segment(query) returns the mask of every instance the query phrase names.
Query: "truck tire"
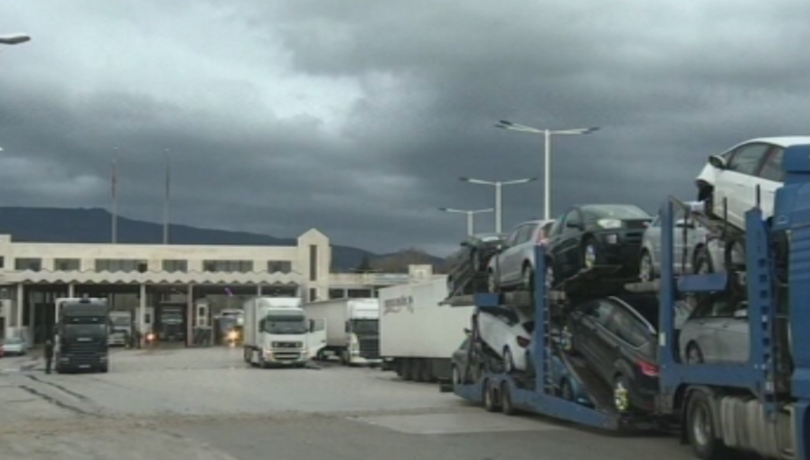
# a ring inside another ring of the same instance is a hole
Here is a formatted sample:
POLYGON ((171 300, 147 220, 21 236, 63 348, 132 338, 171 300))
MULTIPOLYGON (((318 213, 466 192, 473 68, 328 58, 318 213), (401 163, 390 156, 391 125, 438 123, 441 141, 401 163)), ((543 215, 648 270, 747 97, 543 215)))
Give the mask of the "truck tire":
POLYGON ((489 412, 496 412, 499 410, 499 406, 495 399, 495 395, 491 383, 491 381, 487 379, 482 386, 482 397, 484 409, 489 412))
POLYGON ((501 402, 502 412, 506 415, 510 416, 515 415, 518 413, 517 409, 514 407, 509 383, 505 380, 501 385, 500 398, 501 402))
POLYGON ((685 425, 686 435, 696 457, 702 460, 724 460, 730 457, 730 451, 725 445, 722 440, 717 438, 714 427, 715 422, 708 394, 702 391, 695 391, 689 398, 687 405, 685 425))
POLYGON ((402 378, 406 381, 412 381, 414 378, 414 372, 415 368, 413 360, 409 359, 402 359, 402 367, 403 371, 402 374, 402 378))

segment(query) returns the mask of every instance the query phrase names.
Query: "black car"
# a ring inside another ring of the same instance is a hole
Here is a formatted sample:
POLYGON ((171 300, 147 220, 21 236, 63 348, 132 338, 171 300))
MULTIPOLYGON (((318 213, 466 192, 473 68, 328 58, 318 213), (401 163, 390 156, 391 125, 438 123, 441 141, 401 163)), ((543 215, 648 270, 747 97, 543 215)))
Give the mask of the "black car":
POLYGON ((486 291, 487 269, 489 261, 500 249, 504 241, 504 235, 493 233, 471 235, 460 243, 461 248, 447 258, 448 272, 448 296, 452 296, 473 294, 477 292, 482 292, 486 291))
POLYGON ((654 410, 654 398, 658 391, 657 345, 658 304, 656 296, 638 295, 623 298, 611 297, 589 301, 575 307, 570 313, 565 333, 568 349, 582 356, 601 379, 612 387, 617 410, 623 411, 648 412, 654 410))
POLYGON ((620 275, 632 275, 637 272, 638 258, 644 232, 653 218, 647 212, 635 205, 623 204, 588 204, 571 207, 555 224, 550 231, 546 253, 550 259, 547 265, 547 275, 555 284, 574 275, 580 271, 598 265, 621 265, 620 275))

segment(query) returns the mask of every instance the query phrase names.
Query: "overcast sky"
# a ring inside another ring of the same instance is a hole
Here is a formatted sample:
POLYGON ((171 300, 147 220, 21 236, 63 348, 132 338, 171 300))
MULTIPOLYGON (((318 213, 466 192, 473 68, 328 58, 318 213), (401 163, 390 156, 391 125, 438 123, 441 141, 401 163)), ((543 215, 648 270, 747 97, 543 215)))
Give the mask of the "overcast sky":
MULTIPOLYGON (((32 42, 0 50, 0 179, 0 205, 108 207, 110 202, 110 161, 118 147, 120 208, 123 216, 160 221, 165 150, 169 149, 173 166, 173 222, 291 237, 316 226, 337 242, 382 252, 417 246, 443 256, 467 230, 464 216, 439 213, 437 207, 484 208, 493 206, 493 188, 460 183, 459 176, 506 180, 543 174, 542 137, 493 128, 500 118, 551 130, 599 125, 597 134, 553 138, 553 214, 572 204, 588 202, 630 202, 654 211, 668 193, 693 198, 693 180, 708 156, 751 137, 808 133, 810 5, 806 0, 616 0, 497 1, 375 0, 0 0, 0 33, 27 32, 32 42)), ((542 182, 505 189, 504 227, 542 214, 542 182)), ((492 231, 494 215, 479 216, 479 231, 492 231)))

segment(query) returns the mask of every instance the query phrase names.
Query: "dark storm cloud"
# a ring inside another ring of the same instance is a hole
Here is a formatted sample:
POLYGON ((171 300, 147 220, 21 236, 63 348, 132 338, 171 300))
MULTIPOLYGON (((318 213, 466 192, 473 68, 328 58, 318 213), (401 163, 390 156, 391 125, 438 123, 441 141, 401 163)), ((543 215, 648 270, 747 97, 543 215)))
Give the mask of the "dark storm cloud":
MULTIPOLYGON (((459 183, 460 174, 494 180, 542 175, 542 138, 494 129, 491 125, 501 117, 547 128, 604 127, 597 134, 553 139, 554 211, 577 201, 635 202, 651 210, 669 193, 692 197, 692 181, 707 156, 746 138, 807 132, 804 113, 810 94, 803 80, 810 69, 802 51, 810 32, 804 21, 810 8, 803 0, 691 2, 614 1, 608 6, 582 0, 531 5, 525 2, 234 1, 186 2, 133 1, 116 3, 85 0, 80 8, 57 2, 4 2, 0 31, 28 30, 35 40, 0 55, 0 145, 6 148, 0 174, 0 192, 8 204, 106 205, 109 193, 109 163, 113 146, 119 146, 122 212, 139 218, 160 218, 163 151, 170 148, 175 180, 173 216, 187 223, 291 236, 315 226, 338 242, 384 251, 413 246, 446 250, 464 232, 464 217, 439 214, 436 207, 480 208, 492 206, 492 188, 459 183)), ((542 186, 536 183, 506 189, 506 225, 542 214, 542 186)), ((478 216, 481 231, 491 229, 492 215, 478 216)))

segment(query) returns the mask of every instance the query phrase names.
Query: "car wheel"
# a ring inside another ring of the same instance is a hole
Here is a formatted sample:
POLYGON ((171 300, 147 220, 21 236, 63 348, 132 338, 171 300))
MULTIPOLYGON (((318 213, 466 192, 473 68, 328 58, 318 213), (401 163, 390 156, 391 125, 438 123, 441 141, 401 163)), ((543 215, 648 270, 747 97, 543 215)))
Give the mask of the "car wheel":
POLYGON ((597 251, 596 243, 592 238, 588 238, 583 242, 582 249, 582 256, 583 268, 589 269, 592 268, 598 264, 599 255, 597 251))
POLYGON ((551 260, 546 260, 545 282, 545 286, 547 292, 551 290, 555 287, 555 278, 554 269, 551 260))
POLYGON ((527 265, 523 267, 522 276, 522 285, 524 289, 533 294, 534 290, 534 271, 531 266, 527 265))
POLYGON ((461 376, 457 366, 455 364, 451 365, 451 380, 454 386, 458 386, 462 384, 461 376))
POLYGON ((700 364, 704 363, 704 358, 700 349, 698 345, 694 343, 690 343, 687 347, 686 352, 686 360, 687 364, 700 364))
POLYGON ((710 253, 707 246, 701 246, 696 249, 693 263, 692 264, 692 272, 695 274, 707 274, 714 273, 714 269, 710 253))
POLYGON ((703 460, 714 460, 726 457, 729 453, 728 449, 721 440, 716 437, 714 430, 715 422, 708 395, 701 391, 696 391, 689 399, 686 414, 686 433, 689 443, 692 447, 695 456, 703 460))
POLYGON ((648 250, 644 250, 641 257, 639 267, 639 278, 642 282, 646 282, 653 281, 655 278, 653 263, 651 255, 648 250))
POLYGON ((514 361, 511 350, 506 346, 503 351, 503 359, 506 373, 513 373, 516 371, 514 361))
POLYGON ((575 401, 573 388, 570 382, 566 377, 560 383, 560 388, 559 386, 558 394, 560 398, 571 402, 575 401))
POLYGON ((492 271, 489 271, 488 280, 488 292, 496 294, 500 292, 499 284, 498 282, 496 273, 492 271))
POLYGON ((614 380, 614 400, 615 408, 620 412, 626 412, 631 409, 631 405, 629 397, 629 385, 625 376, 619 373, 614 380))

